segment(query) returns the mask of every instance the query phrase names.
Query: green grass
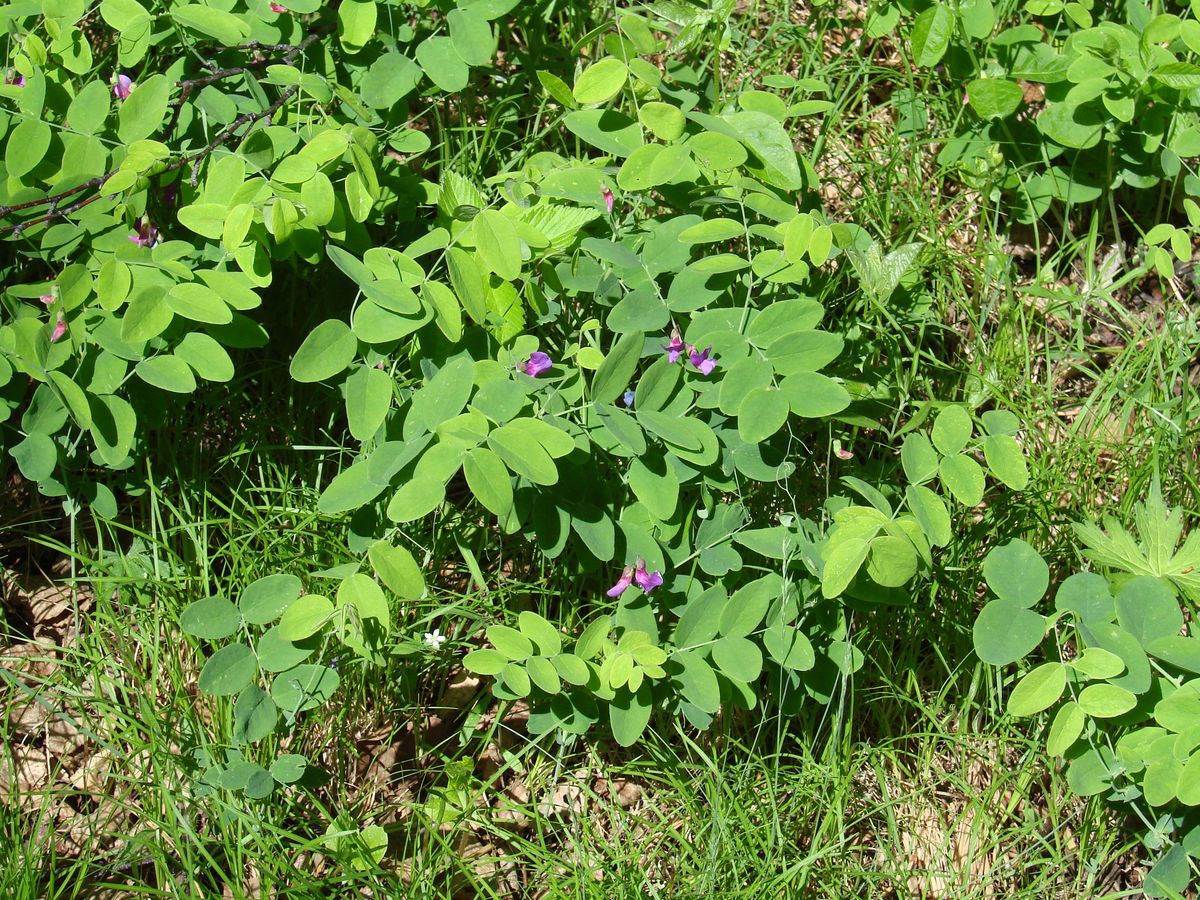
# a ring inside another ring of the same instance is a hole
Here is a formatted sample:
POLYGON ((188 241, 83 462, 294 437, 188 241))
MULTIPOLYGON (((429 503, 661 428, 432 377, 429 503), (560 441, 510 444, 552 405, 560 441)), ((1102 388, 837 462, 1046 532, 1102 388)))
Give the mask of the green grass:
MULTIPOLYGON (((392 657, 381 671, 344 663, 337 702, 300 722, 290 739, 330 774, 327 783, 254 805, 226 793, 194 798, 194 751, 230 738, 230 704, 197 695, 200 646, 178 632, 178 614, 190 602, 276 572, 311 573, 347 562, 347 523, 314 512, 342 444, 334 397, 295 386, 268 364, 184 410, 158 434, 154 466, 136 478, 145 491, 117 522, 78 521, 67 530, 49 507, 23 512, 12 529, 32 545, 24 564, 68 558, 85 601, 65 646, 35 651, 54 665, 22 674, 4 662, 6 722, 32 704, 49 718, 35 729, 11 725, 3 734, 0 773, 9 784, 20 762, 40 761, 48 770, 0 804, 0 896, 78 898, 109 885, 136 896, 348 896, 613 898, 966 897, 1072 897, 1117 894, 1136 842, 1101 803, 1073 799, 1044 753, 1039 726, 1020 726, 1002 714, 1007 684, 973 658, 970 629, 980 594, 979 560, 989 546, 1020 535, 1033 540, 1061 570, 1078 562, 1066 526, 1102 511, 1124 515, 1158 472, 1172 501, 1200 510, 1196 471, 1200 402, 1191 368, 1200 346, 1195 310, 1170 298, 1147 316, 1100 290, 1085 301, 1055 280, 1095 265, 1101 209, 1076 238, 1064 232, 1032 278, 1008 262, 997 212, 950 189, 953 174, 937 170, 932 150, 959 113, 957 88, 920 81, 873 55, 830 58, 821 48, 839 23, 787 24, 782 4, 758 3, 744 14, 770 20, 756 43, 743 36, 723 55, 702 44, 693 63, 730 94, 744 75, 784 70, 829 81, 834 108, 812 124, 812 140, 835 162, 836 210, 890 245, 920 238, 931 242, 922 277, 883 307, 854 291, 844 269, 825 288, 832 313, 852 323, 853 374, 887 383, 882 428, 846 432, 858 464, 877 465, 905 423, 931 400, 967 399, 1013 410, 1028 427, 1032 485, 979 512, 906 607, 853 614, 851 629, 868 662, 863 671, 837 682, 831 698, 731 714, 706 735, 675 728, 666 717, 634 752, 603 742, 534 741, 475 695, 443 698, 456 661, 486 625, 524 607, 553 611, 568 628, 576 624, 558 600, 591 590, 459 516, 402 536, 433 576, 429 597, 395 610, 398 633, 416 643, 435 625, 453 637, 446 649, 392 657), (350 850, 329 850, 322 838, 339 812, 355 824, 383 824, 390 838, 384 867, 357 870, 350 850), (424 809, 446 784, 446 765, 464 757, 475 762, 466 810, 442 824, 431 824, 424 809), (928 122, 908 135, 889 126, 905 91, 916 91, 928 122), (48 735, 57 729, 81 746, 63 754, 48 735)), ((482 178, 503 171, 537 149, 567 150, 533 82, 524 76, 434 122, 441 167, 482 178)), ((589 20, 561 12, 558 51, 587 35, 589 20)), ((790 487, 793 496, 827 489, 829 472, 809 470, 790 487)), ((529 58, 548 53, 533 33, 529 58)))

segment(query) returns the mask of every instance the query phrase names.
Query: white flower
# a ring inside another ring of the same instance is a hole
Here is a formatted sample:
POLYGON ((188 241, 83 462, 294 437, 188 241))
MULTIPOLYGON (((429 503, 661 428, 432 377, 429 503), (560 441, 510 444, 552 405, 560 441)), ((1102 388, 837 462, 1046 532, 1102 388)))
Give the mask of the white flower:
POLYGON ((434 628, 432 632, 426 632, 424 635, 424 644, 436 651, 440 649, 447 639, 447 636, 441 634, 439 628, 434 628))

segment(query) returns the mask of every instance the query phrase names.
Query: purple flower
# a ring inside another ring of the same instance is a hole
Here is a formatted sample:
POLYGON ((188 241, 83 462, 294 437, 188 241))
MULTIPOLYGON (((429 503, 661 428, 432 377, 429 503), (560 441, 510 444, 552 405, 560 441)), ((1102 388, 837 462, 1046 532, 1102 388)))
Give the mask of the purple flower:
POLYGON ((48 307, 53 304, 55 298, 51 292, 47 294, 42 295, 37 299, 44 305, 48 307))
POLYGON ((528 360, 519 366, 519 369, 532 377, 536 377, 551 368, 552 364, 552 360, 548 354, 540 351, 535 351, 530 356, 528 360))
POLYGON ((288 12, 287 7, 283 5, 278 3, 273 2, 269 4, 270 9, 275 13, 280 14, 288 12))
POLYGON ((56 342, 62 338, 66 332, 67 328, 67 323, 60 313, 50 337, 50 342, 52 343, 56 342))
POLYGON ((670 340, 669 345, 662 345, 662 349, 667 352, 669 363, 673 364, 677 362, 685 348, 685 345, 680 336, 678 329, 673 329, 670 340))
POLYGON ((715 360, 709 356, 712 350, 711 345, 702 352, 697 351, 695 347, 688 345, 689 360, 694 367, 701 372, 701 374, 707 376, 714 370, 717 364, 715 360))
POLYGON ((624 567, 622 574, 614 586, 607 591, 607 596, 612 597, 619 597, 633 582, 635 574, 634 566, 628 565, 624 567))
POLYGON ((635 400, 635 392, 632 390, 627 390, 622 397, 625 406, 628 408, 632 408, 635 400))
POLYGON ((113 95, 119 100, 124 101, 129 97, 137 85, 128 76, 123 73, 119 73, 116 77, 116 81, 112 89, 113 95))
POLYGON ((12 85, 18 87, 23 87, 26 85, 26 81, 25 77, 14 70, 9 70, 9 73, 6 75, 4 83, 7 85, 12 85))
POLYGON ((614 195, 607 185, 603 185, 601 191, 607 212, 611 215, 614 207, 614 195))
POLYGON ((139 224, 137 232, 127 236, 130 241, 141 247, 153 247, 157 245, 159 237, 158 229, 149 219, 143 218, 139 224))
POLYGON ((647 595, 655 588, 663 584, 663 579, 660 571, 648 572, 644 561, 639 557, 635 570, 634 579, 638 586, 642 588, 647 595))

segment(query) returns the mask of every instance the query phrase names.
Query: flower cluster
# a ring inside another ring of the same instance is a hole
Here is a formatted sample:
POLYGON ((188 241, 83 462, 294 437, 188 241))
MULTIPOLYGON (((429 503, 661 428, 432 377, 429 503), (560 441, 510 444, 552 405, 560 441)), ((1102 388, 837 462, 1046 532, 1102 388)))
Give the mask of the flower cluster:
POLYGON ((663 584, 663 578, 660 571, 649 572, 643 559, 638 558, 636 565, 627 565, 615 585, 606 592, 608 597, 618 597, 628 588, 635 583, 647 594, 657 587, 663 584))
POLYGON ((673 329, 671 335, 669 343, 661 347, 667 354, 669 363, 676 364, 685 352, 691 365, 703 375, 707 376, 711 374, 717 366, 717 362, 711 355, 713 347, 709 345, 705 350, 701 351, 691 344, 685 344, 680 335, 678 329, 673 329))

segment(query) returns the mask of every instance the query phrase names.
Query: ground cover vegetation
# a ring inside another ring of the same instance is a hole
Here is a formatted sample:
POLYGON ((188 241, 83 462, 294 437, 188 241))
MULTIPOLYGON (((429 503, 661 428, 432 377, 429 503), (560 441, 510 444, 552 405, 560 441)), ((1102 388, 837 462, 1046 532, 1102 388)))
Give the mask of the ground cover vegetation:
POLYGON ((297 0, 19 0, 5 5, 0 114, 0 449, 3 585, 0 889, 7 896, 799 897, 1188 896, 1200 858, 1200 638, 1190 635, 1199 581, 1200 352, 1193 246, 1200 219, 1200 25, 1191 6, 1126 2, 815 3, 297 0))

